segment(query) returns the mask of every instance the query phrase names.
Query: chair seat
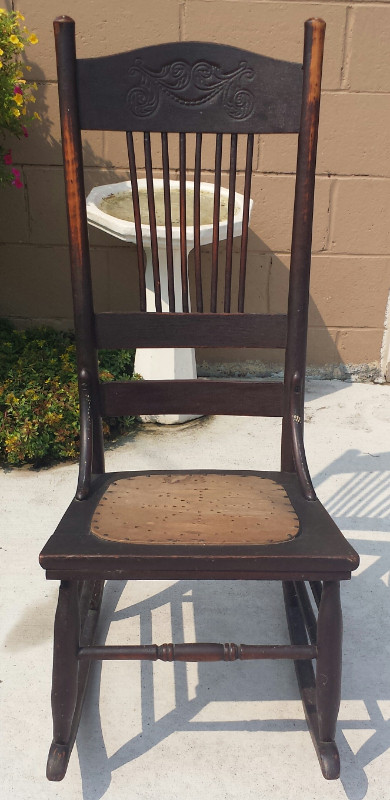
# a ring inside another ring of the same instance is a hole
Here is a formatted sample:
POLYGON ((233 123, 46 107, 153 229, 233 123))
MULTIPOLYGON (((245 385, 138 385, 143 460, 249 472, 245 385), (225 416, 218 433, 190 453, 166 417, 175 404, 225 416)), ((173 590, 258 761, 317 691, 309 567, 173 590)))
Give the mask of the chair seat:
POLYGON ((265 544, 286 541, 297 535, 299 530, 299 521, 284 488, 274 480, 253 475, 171 473, 163 475, 152 474, 122 478, 109 485, 98 503, 92 519, 91 532, 96 536, 113 541, 129 542, 134 544, 229 545, 265 544))
POLYGON ((297 575, 315 579, 321 573, 345 579, 358 563, 357 555, 319 501, 308 501, 303 497, 296 475, 292 473, 213 471, 113 473, 93 477, 90 496, 83 501, 73 500, 55 532, 41 553, 40 562, 50 577, 86 578, 92 572, 109 577, 143 578, 184 577, 258 578, 297 575))

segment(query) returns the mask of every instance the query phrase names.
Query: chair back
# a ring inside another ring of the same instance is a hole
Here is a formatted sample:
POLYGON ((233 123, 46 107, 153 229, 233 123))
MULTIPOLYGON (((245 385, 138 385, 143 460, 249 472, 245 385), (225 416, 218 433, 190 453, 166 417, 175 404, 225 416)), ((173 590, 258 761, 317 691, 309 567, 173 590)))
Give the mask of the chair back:
POLYGON ((74 21, 64 16, 54 20, 56 44, 74 309, 81 405, 91 435, 83 434, 94 472, 104 472, 101 415, 173 413, 267 415, 283 417, 282 444, 282 470, 294 471, 291 417, 292 406, 303 414, 303 404, 314 189, 322 61, 325 22, 314 19, 306 21, 303 65, 277 60, 228 46, 199 42, 180 42, 143 48, 135 51, 91 59, 76 59, 74 21), (139 313, 95 313, 93 304, 80 130, 90 130, 123 131, 127 141, 137 247, 139 290, 139 313), (269 315, 244 313, 251 182, 255 135, 262 133, 299 133, 288 308, 286 314, 269 315), (139 347, 285 348, 285 382, 203 380, 118 382, 99 384, 97 355, 99 348, 134 348, 139 347), (202 150, 205 134, 212 134, 214 145, 211 281, 205 292, 201 255, 201 220, 202 150), (145 260, 138 180, 140 176, 134 136, 142 131, 153 270, 155 313, 146 313, 145 260), (160 133, 169 312, 162 311, 161 282, 151 134, 160 133), (179 153, 179 215, 181 274, 181 293, 175 295, 172 228, 170 152, 177 138, 179 153), (219 243, 223 138, 230 138, 228 185, 226 248, 222 282, 219 243), (186 183, 189 166, 193 172, 193 234, 195 277, 195 312, 191 311, 187 270, 188 206, 186 183), (243 183, 241 243, 236 291, 232 293, 233 263, 233 238, 235 234, 235 196, 238 179, 243 183), (238 138, 245 138, 245 166, 242 174, 237 175, 238 138), (193 166, 189 164, 188 151, 194 143, 193 166))

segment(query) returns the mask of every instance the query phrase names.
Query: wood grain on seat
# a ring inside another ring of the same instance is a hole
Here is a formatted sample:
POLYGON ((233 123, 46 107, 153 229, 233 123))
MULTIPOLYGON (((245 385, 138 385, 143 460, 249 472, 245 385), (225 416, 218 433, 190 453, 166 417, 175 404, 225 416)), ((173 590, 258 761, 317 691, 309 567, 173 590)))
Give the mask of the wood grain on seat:
POLYGON ((232 474, 152 474, 121 479, 110 484, 99 501, 92 519, 91 530, 93 535, 107 540, 143 544, 219 545, 224 544, 268 544, 286 541, 295 537, 299 531, 299 521, 283 487, 273 480, 252 475, 232 474))

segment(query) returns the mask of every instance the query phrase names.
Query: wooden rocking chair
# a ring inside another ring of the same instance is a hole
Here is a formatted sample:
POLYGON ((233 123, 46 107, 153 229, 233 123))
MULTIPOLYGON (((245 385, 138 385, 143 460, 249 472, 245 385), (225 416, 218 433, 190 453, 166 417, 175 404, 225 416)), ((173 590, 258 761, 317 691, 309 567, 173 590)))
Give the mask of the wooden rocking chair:
POLYGON ((324 777, 331 780, 339 776, 339 754, 334 740, 340 697, 342 622, 339 587, 360 561, 315 495, 306 461, 303 440, 304 386, 316 153, 325 22, 316 18, 306 21, 303 65, 275 60, 221 44, 187 42, 165 44, 105 57, 76 60, 74 21, 62 16, 54 21, 57 55, 80 396, 81 436, 80 470, 76 496, 39 557, 48 579, 61 581, 55 627, 52 703, 54 731, 47 767, 48 780, 63 779, 77 732, 91 660, 100 659, 130 659, 174 661, 227 661, 255 659, 293 659, 306 716, 324 777), (104 647, 93 644, 105 579, 281 580, 292 644, 284 645, 193 643, 104 647), (260 415, 283 417, 281 472, 227 471, 105 473, 101 416, 157 413, 260 415), (137 238, 140 308, 138 313, 95 313, 93 308, 80 131, 86 129, 126 131, 137 238), (243 313, 253 147, 255 133, 299 133, 288 314, 266 315, 243 313), (132 348, 136 347, 265 347, 286 349, 284 382, 221 380, 136 381, 98 384, 98 348, 132 348), (202 132, 215 135, 215 186, 210 309, 204 310, 200 242, 200 191, 202 132), (170 310, 162 314, 150 132, 161 132, 170 310), (182 313, 175 312, 170 207, 168 136, 180 134, 180 222, 182 265, 182 313), (146 313, 145 272, 133 133, 143 130, 156 304, 156 313, 146 313), (233 220, 238 134, 246 134, 247 146, 237 311, 231 309, 233 220), (196 312, 190 314, 186 262, 186 134, 195 133, 194 208, 196 312), (223 134, 230 134, 229 200, 223 313, 217 312, 219 204, 223 134))

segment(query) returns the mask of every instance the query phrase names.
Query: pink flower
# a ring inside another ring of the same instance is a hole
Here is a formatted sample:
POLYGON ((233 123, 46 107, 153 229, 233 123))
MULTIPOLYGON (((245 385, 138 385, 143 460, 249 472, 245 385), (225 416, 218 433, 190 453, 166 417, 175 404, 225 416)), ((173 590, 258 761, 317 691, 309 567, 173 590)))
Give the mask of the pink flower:
POLYGON ((28 132, 27 128, 23 125, 20 127, 22 127, 22 131, 25 137, 27 138, 28 136, 28 132))
POLYGON ((3 159, 5 164, 8 165, 12 164, 12 153, 10 149, 8 152, 4 154, 3 159))
POLYGON ((22 90, 21 90, 20 86, 16 85, 14 87, 14 94, 22 94, 22 90))
POLYGON ((23 183, 20 179, 20 171, 13 167, 11 171, 14 176, 14 179, 11 184, 17 188, 21 188, 23 187, 23 183))

